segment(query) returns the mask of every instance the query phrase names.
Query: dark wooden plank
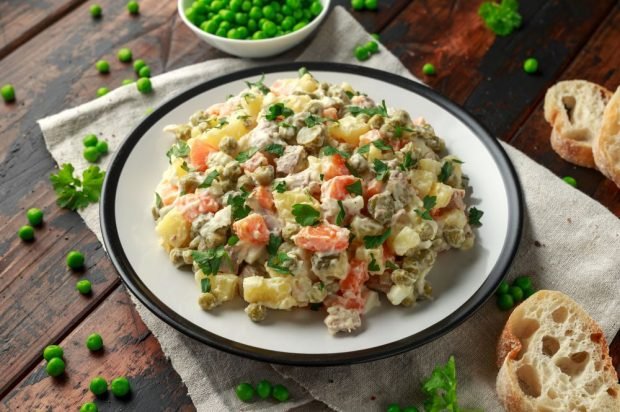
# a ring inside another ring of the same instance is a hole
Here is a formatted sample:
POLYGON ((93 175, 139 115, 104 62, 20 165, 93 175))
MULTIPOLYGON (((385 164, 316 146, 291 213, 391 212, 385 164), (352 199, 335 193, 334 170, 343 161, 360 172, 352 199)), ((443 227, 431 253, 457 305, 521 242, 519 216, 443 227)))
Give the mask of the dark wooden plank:
MULTIPOLYGON (((63 346, 66 365, 66 374, 60 378, 50 378, 44 370, 45 364, 40 354, 36 367, 3 399, 0 409, 37 411, 52 410, 78 411, 80 404, 96 399, 87 388, 90 381, 94 376, 103 376, 109 381, 118 376, 126 376, 130 381, 132 388, 131 396, 126 399, 120 400, 111 395, 95 401, 101 410, 172 411, 191 411, 195 410, 179 377, 161 351, 160 345, 141 320, 123 287, 116 288, 106 301, 91 314, 72 332, 60 342, 54 342, 63 346), (87 336, 94 332, 99 333, 104 339, 104 350, 100 353, 90 353, 84 343, 87 336)), ((37 348, 41 350, 44 345, 41 341, 37 348)))
POLYGON ((40 32, 61 18, 67 13, 74 8, 86 0, 34 0, 26 2, 21 0, 5 0, 0 3, 0 60, 40 32))
MULTIPOLYGON (((544 119, 542 100, 533 109, 532 114, 520 128, 510 143, 526 153, 536 161, 543 164, 559 176, 572 176, 577 179, 580 190, 593 197, 611 210, 616 216, 620 216, 620 189, 596 170, 575 166, 563 160, 551 149, 549 138, 551 129, 544 119)), ((581 79, 592 81, 613 90, 620 85, 620 56, 617 52, 620 35, 620 4, 617 4, 595 34, 558 80, 581 79)))

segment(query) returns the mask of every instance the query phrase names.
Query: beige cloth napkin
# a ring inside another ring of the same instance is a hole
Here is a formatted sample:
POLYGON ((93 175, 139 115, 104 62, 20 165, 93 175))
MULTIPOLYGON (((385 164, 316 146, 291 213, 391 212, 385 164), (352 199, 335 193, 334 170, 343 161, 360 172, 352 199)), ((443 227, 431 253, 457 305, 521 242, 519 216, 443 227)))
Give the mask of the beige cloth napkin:
MULTIPOLYGON (((184 336, 157 318, 136 301, 137 309, 188 388, 189 394, 199 411, 247 410, 279 411, 306 404, 315 398, 340 411, 381 411, 391 402, 421 405, 419 383, 436 365, 445 363, 452 353, 456 358, 460 406, 482 408, 488 412, 500 409, 495 393, 495 345, 507 315, 499 311, 492 298, 482 309, 455 330, 423 347, 402 355, 375 362, 351 366, 315 368, 279 366, 247 360, 218 351, 184 336), (245 380, 255 382, 264 378, 287 384, 292 391, 292 401, 280 405, 263 402, 242 406, 231 391, 235 384, 245 380)), ((515 149, 504 146, 515 165, 524 188, 527 214, 522 242, 508 278, 524 274, 533 275, 536 287, 563 291, 582 304, 601 324, 608 339, 613 339, 620 325, 620 221, 601 205, 571 187, 515 149)), ((71 161, 79 171, 88 166, 81 156, 81 137, 88 133, 95 133, 108 139, 111 149, 117 148, 127 134, 146 114, 148 108, 153 107, 191 85, 257 63, 233 58, 214 60, 153 77, 154 94, 146 96, 139 94, 133 85, 122 87, 96 100, 39 121, 48 149, 59 164, 71 161)), ((357 63, 351 54, 355 44, 368 40, 368 33, 342 8, 336 7, 315 38, 297 59, 357 63)), ((363 64, 413 78, 395 56, 382 47, 381 52, 363 64)), ((101 239, 97 205, 92 205, 80 213, 89 227, 101 239)), ((102 160, 102 169, 107 168, 108 156, 102 160)))

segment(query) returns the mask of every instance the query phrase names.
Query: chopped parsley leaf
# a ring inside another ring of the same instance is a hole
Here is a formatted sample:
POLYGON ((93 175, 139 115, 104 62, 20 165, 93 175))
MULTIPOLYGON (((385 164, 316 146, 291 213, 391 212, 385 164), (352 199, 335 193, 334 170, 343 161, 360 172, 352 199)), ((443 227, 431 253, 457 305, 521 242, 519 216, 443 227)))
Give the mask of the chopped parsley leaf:
POLYGON ((238 236, 236 235, 232 235, 228 238, 227 243, 229 246, 233 246, 237 244, 239 241, 240 240, 238 236))
POLYGON ((157 208, 160 209, 163 207, 163 202, 161 196, 158 194, 160 193, 155 192, 155 203, 157 208))
POLYGON ((268 145, 263 149, 263 150, 276 156, 279 157, 283 155, 285 150, 284 146, 276 143, 272 143, 268 145))
POLYGON ((415 213, 423 219, 428 220, 433 220, 432 216, 430 214, 431 209, 436 205, 436 196, 428 196, 428 195, 423 198, 423 210, 417 209, 416 208, 415 213))
POLYGON ((370 148, 370 144, 366 144, 362 146, 361 146, 357 149, 357 153, 361 154, 365 154, 369 153, 370 148))
POLYGON ((283 238, 280 237, 273 234, 269 234, 269 240, 267 245, 267 249, 268 253, 272 256, 276 255, 280 246, 283 242, 283 238))
POLYGON ((216 128, 220 128, 220 129, 224 126, 230 123, 228 121, 226 118, 222 118, 224 119, 219 119, 218 126, 217 124, 216 128))
POLYGON ((311 128, 317 125, 323 124, 325 122, 330 121, 333 119, 323 118, 325 117, 316 116, 312 114, 311 114, 304 120, 306 127, 311 128))
POLYGON ((368 271, 375 272, 376 272, 380 271, 380 267, 375 259, 374 254, 371 253, 371 260, 368 265, 368 271))
POLYGON ((349 99, 350 99, 356 95, 353 92, 349 91, 345 91, 345 93, 349 99))
POLYGON ((285 181, 279 181, 281 182, 277 182, 274 186, 274 190, 278 192, 279 193, 283 193, 287 190, 287 186, 285 181))
POLYGON ((240 195, 229 195, 227 200, 227 204, 231 206, 231 209, 233 220, 238 220, 242 219, 246 217, 250 214, 251 210, 245 203, 246 200, 250 192, 245 191, 242 189, 240 195))
POLYGON ((339 208, 339 212, 337 216, 336 217, 336 223, 338 226, 342 226, 343 223, 346 216, 346 212, 343 206, 343 204, 341 200, 339 200, 337 201, 339 208))
POLYGON ((186 161, 183 161, 183 162, 180 167, 184 170, 184 171, 189 172, 190 170, 189 166, 188 166, 186 161))
POLYGON ((373 107, 369 108, 364 108, 357 106, 349 106, 348 108, 349 112, 355 116, 361 114, 365 114, 369 116, 378 115, 385 117, 388 116, 387 112, 387 108, 383 99, 380 106, 373 107))
POLYGON ((378 159, 374 159, 373 163, 373 167, 376 174, 376 178, 381 181, 385 179, 389 174, 389 170, 387 164, 378 159))
POLYGON ((205 275, 213 275, 217 274, 220 268, 223 259, 230 259, 230 258, 225 250, 223 245, 213 248, 205 250, 207 251, 202 251, 196 250, 192 251, 192 257, 193 259, 205 275))
POLYGON ((235 158, 239 163, 243 163, 250 159, 257 151, 258 153, 258 148, 253 147, 245 151, 240 152, 235 158))
POLYGON ((167 158, 168 156, 170 163, 172 160, 172 156, 177 158, 186 157, 190 154, 190 148, 188 144, 182 140, 178 140, 166 153, 167 158))
POLYGON ((399 166, 402 171, 405 171, 410 169, 416 165, 417 163, 417 158, 415 162, 414 161, 412 157, 412 153, 410 152, 406 152, 404 156, 403 162, 399 166))
POLYGON ((292 213, 295 218, 296 222, 302 226, 312 226, 318 223, 320 219, 320 212, 315 209, 311 206, 307 204, 294 204, 292 207, 292 213))
POLYGON ((449 160, 442 165, 440 172, 438 176, 438 180, 443 183, 444 183, 449 179, 452 174, 453 170, 453 166, 452 162, 449 160))
POLYGON ((409 132, 413 132, 414 130, 405 126, 402 126, 398 125, 394 127, 394 137, 398 138, 402 137, 402 135, 404 131, 409 132))
POLYGON ((396 265, 396 264, 391 261, 386 261, 385 264, 388 269, 396 270, 400 268, 396 265))
POLYGON ((363 194, 362 189, 362 185, 360 180, 356 180, 355 182, 349 185, 345 186, 346 190, 351 194, 362 196, 363 194))
POLYGON ((204 180, 198 187, 199 188, 207 188, 211 186, 213 182, 213 181, 217 179, 220 173, 216 170, 214 170, 209 173, 206 176, 204 180))
POLYGON ((246 120, 252 116, 246 115, 240 115, 236 117, 238 118, 237 119, 245 121, 246 120))
POLYGON ((468 222, 470 225, 479 226, 482 224, 480 220, 484 213, 483 211, 478 209, 474 207, 471 207, 468 212, 468 222))
POLYGON ((57 196, 57 205, 61 207, 73 210, 82 209, 86 207, 91 203, 95 203, 99 200, 105 172, 100 170, 98 166, 90 166, 82 172, 82 179, 73 176, 74 168, 69 162, 62 165, 57 174, 50 174, 50 181, 57 196))
POLYGON ((259 89, 264 95, 268 94, 271 90, 266 86, 265 86, 263 82, 265 77, 264 73, 257 82, 250 82, 246 81, 245 84, 250 88, 255 87, 259 89))
POLYGON ((338 154, 344 158, 348 158, 350 157, 349 153, 346 152, 338 149, 332 146, 326 146, 322 148, 321 153, 322 154, 326 156, 338 154))
POLYGON ((294 114, 294 113, 291 109, 286 107, 283 103, 276 103, 269 106, 267 115, 265 113, 265 119, 272 121, 277 120, 280 116, 284 117, 288 117, 294 114))
POLYGON ((391 232, 391 228, 388 228, 383 234, 375 236, 366 236, 363 238, 365 247, 368 249, 375 249, 381 246, 387 239, 390 236, 391 232))
POLYGON ((283 265, 286 262, 292 260, 285 252, 279 252, 275 255, 270 257, 267 262, 267 266, 274 270, 276 272, 282 274, 292 274, 289 268, 283 265))
POLYGON ((372 141, 373 146, 374 146, 378 149, 384 151, 393 151, 393 147, 389 145, 384 141, 380 139, 378 140, 376 140, 372 141))
POLYGON ((201 280, 201 289, 202 293, 209 293, 211 290, 211 283, 209 278, 207 277, 202 279, 201 280))

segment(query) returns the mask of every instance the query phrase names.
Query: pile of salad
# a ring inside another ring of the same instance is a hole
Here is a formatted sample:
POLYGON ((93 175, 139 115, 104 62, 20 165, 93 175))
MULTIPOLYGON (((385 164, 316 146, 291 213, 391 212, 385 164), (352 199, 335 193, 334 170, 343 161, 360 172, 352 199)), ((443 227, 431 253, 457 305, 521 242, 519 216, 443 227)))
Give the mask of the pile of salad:
POLYGON ((440 252, 453 248, 466 250, 473 246, 475 238, 464 199, 467 180, 462 175, 462 163, 457 157, 445 154, 445 143, 422 118, 413 120, 406 111, 387 107, 384 101, 379 104, 347 83, 331 84, 319 81, 302 67, 298 78, 278 80, 268 87, 262 79, 249 83, 240 93, 191 116, 187 124, 171 125, 163 129, 177 138, 167 153, 170 164, 156 190, 153 212, 157 233, 172 262, 178 266, 191 265, 201 291, 197 303, 208 311, 240 295, 248 304, 245 310, 251 320, 258 322, 266 318, 268 310, 307 308, 326 312, 325 323, 330 333, 351 332, 360 327, 363 315, 380 304, 379 294, 385 294, 390 304, 408 307, 431 297, 432 288, 426 278, 440 252))

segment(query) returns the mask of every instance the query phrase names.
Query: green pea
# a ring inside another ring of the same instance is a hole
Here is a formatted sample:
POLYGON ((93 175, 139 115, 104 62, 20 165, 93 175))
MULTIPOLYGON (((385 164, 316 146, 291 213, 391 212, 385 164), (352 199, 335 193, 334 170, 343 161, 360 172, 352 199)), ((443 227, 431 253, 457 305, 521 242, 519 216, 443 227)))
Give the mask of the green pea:
POLYGON ((272 394, 273 398, 274 398, 280 402, 284 402, 288 400, 290 396, 288 389, 284 386, 279 384, 273 387, 272 394))
POLYGON ((497 304, 500 310, 506 311, 510 309, 514 306, 514 301, 513 297, 509 294, 502 294, 497 296, 497 304))
POLYGON ((147 94, 152 92, 152 85, 150 79, 147 77, 141 77, 141 78, 137 80, 136 84, 138 91, 144 94, 147 94))
POLYGON ((371 34, 371 37, 376 40, 379 41, 380 39, 380 35, 376 33, 372 33, 374 34, 371 34))
POLYGON ((536 292, 534 288, 532 287, 528 287, 523 289, 523 296, 524 300, 528 298, 536 292))
POLYGON ((235 13, 231 10, 227 9, 223 9, 219 11, 219 15, 226 21, 231 23, 233 22, 235 18, 235 13))
POLYGON ((110 389, 114 396, 119 397, 123 397, 127 395, 131 390, 129 381, 124 377, 118 377, 113 379, 110 385, 110 389))
POLYGON ((224 21, 222 17, 218 14, 216 14, 210 19, 213 21, 217 23, 219 28, 219 24, 220 24, 224 21))
POLYGON ((363 46, 371 53, 376 53, 379 51, 379 47, 377 42, 373 40, 368 42, 363 46))
POLYGON ((257 31, 258 26, 257 21, 253 19, 249 19, 248 22, 247 26, 250 33, 252 34, 257 31))
POLYGON ((248 37, 249 33, 248 28, 245 27, 245 26, 241 26, 236 29, 237 31, 237 35, 239 39, 245 39, 248 37))
POLYGON ((231 23, 227 21, 222 21, 218 29, 222 29, 222 28, 226 30, 227 31, 231 29, 232 27, 231 23))
POLYGON ((267 37, 273 37, 277 32, 278 28, 275 23, 272 22, 268 20, 261 27, 262 31, 264 32, 267 37))
POLYGON ((521 302, 523 299, 524 294, 522 289, 517 286, 513 286, 509 288, 509 293, 512 297, 515 302, 521 302))
POLYGON ((110 69, 110 67, 109 63, 105 60, 100 60, 96 62, 95 66, 99 73, 106 74, 104 73, 109 73, 110 69))
POLYGON ((422 70, 425 75, 432 76, 436 74, 436 69, 434 65, 430 63, 425 63, 422 69, 422 70))
POLYGON ((315 16, 317 16, 322 12, 323 8, 323 7, 319 1, 314 1, 310 6, 310 12, 315 16))
POLYGON ((83 156, 88 162, 93 163, 97 162, 98 161, 100 157, 100 153, 95 146, 89 146, 91 147, 86 147, 83 152, 83 156))
POLYGON ((503 279, 497 289, 496 293, 499 295, 501 294, 505 294, 509 292, 509 284, 505 281, 503 279))
POLYGON ((246 1, 248 0, 244 1, 243 1, 241 9, 244 12, 248 12, 251 10, 252 6, 252 5, 251 1, 246 1))
POLYGON ((305 21, 300 21, 302 22, 298 22, 293 28, 293 31, 297 31, 301 29, 306 26, 307 22, 305 21))
POLYGON ((24 225, 18 229, 18 236, 21 240, 26 241, 32 241, 34 238, 34 229, 32 226, 28 225, 24 225))
POLYGON ((126 85, 131 84, 135 81, 131 79, 125 79, 122 81, 122 85, 126 85))
POLYGON ((219 27, 215 34, 215 35, 221 37, 226 37, 227 33, 227 30, 225 28, 219 27))
POLYGON ((301 0, 286 0, 286 4, 293 10, 300 9, 302 5, 301 2, 301 0))
POLYGON ((272 6, 271 5, 267 5, 262 8, 262 13, 264 17, 270 20, 272 20, 275 18, 276 12, 272 6))
POLYGON ((309 21, 310 20, 314 17, 313 16, 309 9, 303 9, 303 15, 305 19, 309 21))
POLYGON ((151 71, 149 66, 148 65, 141 68, 138 74, 140 78, 147 78, 151 77, 151 71))
POLYGON ((576 179, 570 176, 566 176, 561 179, 568 184, 576 188, 577 187, 577 183, 576 179))
POLYGON ((532 288, 532 282, 530 277, 528 276, 519 276, 513 281, 513 285, 516 286, 520 287, 521 289, 532 288))
POLYGON ((297 20, 301 20, 303 17, 303 12, 301 10, 297 9, 293 11, 293 17, 297 20))
POLYGON ((363 10, 364 8, 364 0, 351 0, 351 5, 354 10, 359 11, 363 10))
POLYGON ((90 381, 89 387, 90 391, 96 396, 99 396, 104 394, 108 390, 108 386, 107 382, 104 377, 98 376, 94 378, 90 381))
POLYGON ((42 224, 44 215, 42 210, 38 208, 31 208, 27 210, 26 215, 27 219, 32 226, 38 226, 42 224))
POLYGON ((128 48, 122 48, 118 51, 117 56, 120 62, 130 62, 132 59, 132 53, 130 49, 128 48))
POLYGON ((139 14, 139 5, 137 1, 132 1, 134 0, 127 2, 127 9, 130 14, 135 15, 139 14))
POLYGON ((293 10, 291 7, 286 4, 284 4, 281 8, 281 12, 286 16, 292 16, 293 12, 293 10))
POLYGON ((378 0, 365 0, 364 2, 364 6, 369 10, 376 10, 378 7, 378 0))
POLYGON ((108 143, 105 141, 101 140, 95 146, 98 152, 103 155, 108 153, 109 148, 108 147, 108 143))
POLYGON ((281 13, 276 13, 275 19, 274 19, 277 24, 281 24, 284 19, 284 15, 281 13))
POLYGON ((110 90, 106 87, 100 87, 97 91, 96 93, 97 97, 101 97, 108 93, 109 91, 110 90))
POLYGON ((77 270, 83 268, 85 260, 85 258, 84 254, 83 254, 78 251, 72 250, 67 254, 66 261, 68 267, 72 269, 77 270))
POLYGON ((141 69, 147 65, 144 59, 136 59, 133 63, 134 72, 137 74, 139 73, 140 69, 141 69))
POLYGON ((240 400, 244 402, 248 402, 252 400, 254 396, 254 388, 248 383, 242 383, 238 385, 237 385, 235 389, 235 392, 237 396, 240 400))
POLYGON ((86 402, 88 403, 84 403, 80 408, 79 412, 98 412, 98 408, 96 404, 92 402, 86 402))
POLYGON ((257 6, 260 7, 264 5, 264 1, 262 0, 252 0, 252 2, 253 6, 257 6))
POLYGON ((98 140, 97 136, 93 134, 87 134, 83 139, 83 144, 85 147, 89 147, 94 146, 97 144, 98 140))
POLYGON ((250 18, 258 20, 259 19, 263 17, 262 12, 260 8, 256 6, 252 7, 249 13, 250 18))
POLYGON ((227 32, 227 36, 226 37, 230 39, 238 39, 237 35, 238 36, 236 28, 232 28, 227 32))
POLYGON ((238 12, 239 13, 235 13, 235 18, 234 20, 236 24, 241 25, 246 25, 248 21, 249 17, 246 13, 238 12))
POLYGON ((87 295, 91 293, 92 291, 92 285, 90 281, 85 279, 81 280, 76 283, 76 289, 79 293, 83 295, 87 295))
POLYGON ((394 403, 389 405, 388 406, 386 410, 388 412, 401 412, 401 409, 399 405, 394 403))
POLYGON ((538 70, 538 61, 534 58, 529 58, 525 60, 523 64, 523 68, 526 73, 532 74, 537 72, 538 70))
POLYGON ((263 31, 259 30, 255 32, 254 32, 252 36, 252 39, 255 40, 260 40, 265 39, 267 38, 263 31))
POLYGON ((6 84, 1 87, 0 92, 0 93, 2 97, 5 102, 11 102, 15 100, 15 92, 14 88, 12 84, 6 84))
POLYGON ((216 12, 224 8, 225 7, 225 3, 222 1, 218 0, 214 0, 211 4, 210 9, 215 12, 216 12))
POLYGON ((403 409, 402 412, 419 412, 418 408, 417 408, 414 406, 410 406, 403 409))
POLYGON ((48 345, 48 346, 44 348, 43 354, 43 358, 47 361, 49 361, 54 358, 62 358, 64 354, 63 348, 57 345, 48 345))
POLYGON ((55 357, 57 358, 54 358, 50 359, 46 366, 46 372, 47 372, 49 376, 55 377, 59 376, 63 374, 65 370, 65 362, 60 358, 55 357))
POLYGON ((359 61, 363 61, 368 60, 370 56, 370 52, 364 47, 363 46, 359 46, 357 47, 356 47, 354 52, 355 56, 359 61))
POLYGON ((102 9, 100 5, 98 4, 94 4, 90 6, 89 10, 92 17, 96 19, 101 17, 102 15, 102 9))
POLYGON ((263 399, 267 399, 271 396, 272 390, 272 385, 269 381, 265 380, 261 380, 257 385, 256 387, 256 391, 259 397, 263 399))
POLYGON ((85 342, 87 348, 91 351, 98 351, 102 349, 103 347, 103 342, 102 338, 99 334, 95 333, 93 333, 88 336, 85 342))
POLYGON ((289 30, 293 28, 295 24, 295 20, 292 16, 288 16, 286 17, 285 17, 281 24, 283 29, 289 30))

